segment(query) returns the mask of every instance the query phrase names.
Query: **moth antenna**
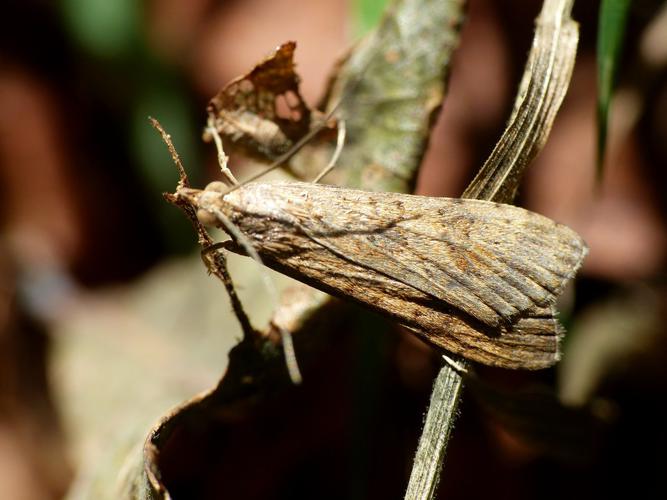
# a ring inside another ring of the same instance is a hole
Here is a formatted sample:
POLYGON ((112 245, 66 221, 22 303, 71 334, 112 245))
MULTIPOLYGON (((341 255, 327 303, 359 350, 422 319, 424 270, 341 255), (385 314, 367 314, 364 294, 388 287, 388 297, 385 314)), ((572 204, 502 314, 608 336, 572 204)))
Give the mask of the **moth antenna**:
MULTIPOLYGON (((211 211, 225 227, 231 236, 233 236, 238 243, 248 255, 259 264, 263 266, 263 261, 249 239, 235 226, 219 208, 212 208, 211 211)), ((290 332, 280 326, 276 325, 280 333, 286 364, 290 378, 295 385, 301 384, 302 378, 295 353, 292 336, 290 332)), ((268 274, 261 272, 262 280, 273 302, 276 308, 279 302, 278 293, 268 274)))
POLYGON ((151 124, 160 134, 167 147, 176 166, 179 174, 178 188, 185 188, 189 187, 189 183, 187 175, 179 156, 171 140, 171 136, 167 133, 157 119, 149 116, 149 120, 151 124))
POLYGON ((238 185, 238 181, 228 167, 228 162, 229 158, 225 153, 223 147, 222 140, 216 128, 213 123, 212 119, 209 118, 205 131, 211 134, 216 145, 218 162, 220 167, 221 172, 224 178, 224 183, 230 187, 238 185))
POLYGON ((338 124, 338 129, 336 147, 335 151, 326 167, 322 171, 312 182, 317 183, 332 170, 335 166, 344 146, 346 137, 346 130, 345 121, 341 119, 338 124))

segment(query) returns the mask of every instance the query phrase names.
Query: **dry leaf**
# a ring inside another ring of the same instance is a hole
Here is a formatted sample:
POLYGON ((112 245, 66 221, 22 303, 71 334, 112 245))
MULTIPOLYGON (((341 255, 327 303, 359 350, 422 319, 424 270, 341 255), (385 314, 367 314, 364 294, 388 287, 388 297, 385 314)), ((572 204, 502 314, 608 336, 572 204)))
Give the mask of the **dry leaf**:
MULTIPOLYGON (((300 79, 296 72, 293 58, 296 42, 290 41, 279 46, 273 54, 257 65, 248 73, 235 79, 225 86, 208 104, 209 125, 215 128, 223 137, 231 140, 234 145, 242 148, 246 154, 265 160, 273 160, 285 153, 300 139, 311 131, 324 126, 325 118, 321 113, 308 107, 299 91, 300 79)), ((211 134, 206 132, 203 139, 211 141, 211 134)))

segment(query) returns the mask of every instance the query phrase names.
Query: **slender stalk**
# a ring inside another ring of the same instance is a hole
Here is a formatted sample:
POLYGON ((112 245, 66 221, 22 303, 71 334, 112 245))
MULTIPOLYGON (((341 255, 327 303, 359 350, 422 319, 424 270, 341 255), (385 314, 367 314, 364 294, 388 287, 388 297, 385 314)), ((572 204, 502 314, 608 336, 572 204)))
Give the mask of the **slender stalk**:
MULTIPOLYGON (((490 200, 503 203, 511 203, 516 193, 523 170, 543 147, 558 109, 568 88, 575 57, 578 38, 578 26, 570 17, 573 0, 544 0, 542 10, 536 21, 536 31, 521 85, 515 102, 513 114, 504 132, 490 156, 461 197, 490 200)), ((429 500, 435 497, 449 439, 455 420, 458 401, 463 389, 462 375, 449 364, 444 363, 435 381, 427 414, 415 457, 405 498, 411 500, 429 500)))
POLYGON ((430 499, 435 497, 440 475, 453 425, 456 417, 459 400, 463 387, 463 378, 453 367, 446 363, 441 368, 435 380, 431 396, 429 408, 425 419, 424 426, 415 457, 405 499, 430 499))

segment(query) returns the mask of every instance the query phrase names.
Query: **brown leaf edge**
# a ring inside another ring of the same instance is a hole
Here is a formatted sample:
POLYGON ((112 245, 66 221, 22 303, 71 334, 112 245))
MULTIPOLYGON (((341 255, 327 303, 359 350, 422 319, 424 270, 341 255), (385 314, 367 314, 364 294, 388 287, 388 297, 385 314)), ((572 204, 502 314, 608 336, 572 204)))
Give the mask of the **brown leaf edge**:
MULTIPOLYGON (((290 384, 282 355, 276 344, 279 338, 276 331, 271 340, 267 339, 261 347, 251 338, 244 339, 229 352, 229 364, 224 375, 214 389, 200 394, 164 415, 148 434, 143 447, 143 460, 134 468, 120 478, 119 490, 121 498, 162 499, 170 498, 169 481, 162 473, 172 469, 164 458, 183 456, 182 447, 187 447, 189 440, 184 436, 205 434, 205 429, 218 429, 230 426, 262 411, 262 405, 274 395, 282 397, 286 391, 298 391, 303 389, 290 384)), ((304 354, 304 359, 312 358, 315 351, 324 351, 331 340, 330 335, 318 335, 310 336, 300 335, 295 341, 299 351, 304 354)), ((330 318, 345 317, 332 310, 325 321, 321 315, 314 315, 301 328, 306 331, 333 331, 340 323, 330 318)), ((337 307, 330 302, 326 307, 337 307)), ((196 474, 199 470, 189 471, 196 474)))
MULTIPOLYGON (((275 51, 246 74, 236 78, 223 87, 209 102, 207 107, 209 127, 214 127, 221 136, 233 146, 240 149, 247 155, 263 161, 273 161, 290 150, 299 140, 315 130, 324 129, 319 136, 325 135, 329 139, 335 136, 335 122, 326 119, 322 113, 309 107, 300 92, 300 76, 295 72, 294 53, 297 42, 289 41, 277 47, 275 51)), ((208 130, 203 137, 208 142, 213 138, 208 130)))

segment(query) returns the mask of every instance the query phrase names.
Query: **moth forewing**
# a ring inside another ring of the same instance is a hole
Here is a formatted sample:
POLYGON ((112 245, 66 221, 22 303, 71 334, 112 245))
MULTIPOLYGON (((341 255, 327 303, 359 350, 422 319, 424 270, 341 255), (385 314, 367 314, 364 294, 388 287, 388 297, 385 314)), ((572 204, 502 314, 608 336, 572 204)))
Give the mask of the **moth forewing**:
POLYGON ((587 251, 585 244, 575 232, 544 217, 517 207, 476 200, 434 198, 392 193, 378 193, 300 182, 246 184, 225 195, 218 188, 182 193, 197 207, 201 218, 216 221, 211 215, 218 211, 224 213, 252 243, 266 265, 331 294, 355 300, 398 321, 440 347, 485 364, 515 368, 545 368, 558 360, 561 329, 555 317, 554 303, 567 281, 574 275, 587 251))

